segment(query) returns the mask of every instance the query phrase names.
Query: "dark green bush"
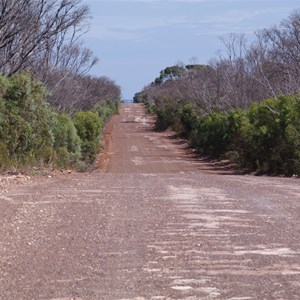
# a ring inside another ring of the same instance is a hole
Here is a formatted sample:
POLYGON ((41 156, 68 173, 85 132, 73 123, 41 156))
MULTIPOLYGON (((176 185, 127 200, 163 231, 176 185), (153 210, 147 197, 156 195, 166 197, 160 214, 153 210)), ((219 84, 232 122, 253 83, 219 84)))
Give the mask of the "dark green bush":
MULTIPOLYGON (((67 161, 72 165, 75 166, 79 162, 81 155, 81 141, 79 136, 78 136, 76 128, 71 117, 65 114, 57 114, 55 125, 53 129, 54 139, 55 137, 54 147, 56 152, 61 152, 62 151, 57 149, 65 149, 68 153, 68 159, 63 160, 65 166, 67 161)), ((59 162, 59 158, 55 160, 59 162)), ((59 153, 56 154, 60 157, 59 153)))
POLYGON ((154 102, 148 100, 148 95, 146 93, 140 92, 141 93, 136 93, 133 98, 133 102, 136 103, 140 103, 144 104, 146 113, 148 114, 152 114, 155 113, 156 106, 154 102))
POLYGON ((55 149, 55 158, 54 156, 55 165, 61 168, 67 168, 69 167, 71 163, 71 159, 70 154, 67 148, 65 147, 59 147, 55 149))
POLYGON ((4 142, 0 142, 0 169, 4 169, 11 164, 11 162, 9 156, 9 155, 6 144, 4 142))
POLYGON ((188 136, 192 131, 196 130, 199 123, 200 117, 199 111, 195 105, 188 103, 190 104, 187 104, 183 105, 180 111, 180 120, 183 127, 184 133, 188 136))
POLYGON ((0 101, 0 142, 6 145, 10 161, 14 163, 15 167, 25 164, 31 164, 36 161, 43 163, 43 157, 42 153, 44 148, 53 145, 54 138, 51 132, 54 118, 54 114, 50 107, 43 100, 46 94, 45 90, 40 83, 36 82, 29 74, 19 74, 9 78, 5 78, 1 76, 0 85, 1 83, 0 93, 2 97, 0 101))
POLYGON ((229 146, 232 142, 232 137, 230 133, 230 125, 229 121, 228 116, 220 113, 213 113, 203 119, 198 130, 199 135, 200 143, 203 149, 203 153, 215 158, 219 158, 221 155, 229 150, 229 146))
POLYGON ((282 96, 277 99, 268 99, 258 104, 254 104, 246 110, 237 109, 226 113, 215 112, 209 115, 204 116, 200 107, 195 104, 190 103, 186 104, 166 98, 157 102, 157 126, 161 129, 165 129, 171 127, 180 132, 184 133, 191 143, 199 152, 214 158, 229 157, 242 166, 257 171, 257 173, 284 174, 288 175, 295 174, 300 174, 300 95, 292 95, 290 96, 282 96))
POLYGON ((43 86, 38 82, 28 73, 21 73, 8 78, 0 75, 0 170, 10 169, 17 170, 24 167, 37 166, 56 166, 65 168, 70 167, 76 167, 82 169, 82 166, 92 162, 96 155, 99 149, 99 134, 103 124, 110 116, 118 111, 119 105, 119 101, 103 101, 97 105, 94 112, 78 112, 73 119, 69 115, 56 113, 44 100, 47 94, 43 86))
POLYGON ((299 105, 299 100, 298 96, 283 96, 278 99, 269 99, 264 101, 259 104, 252 105, 246 112, 248 121, 240 125, 239 131, 241 140, 239 144, 234 144, 234 149, 237 149, 241 158, 242 164, 255 170, 259 173, 284 174, 290 174, 295 172, 295 167, 299 160, 297 144, 299 141, 299 135, 297 138, 297 116, 300 117, 299 110, 297 111, 297 105, 299 105), (290 134, 293 138, 288 138, 290 134), (294 113, 294 117, 290 116, 294 113))
POLYGON ((165 130, 172 125, 172 123, 169 115, 167 110, 164 108, 160 108, 156 110, 156 117, 157 115, 156 124, 156 128, 159 130, 165 130))
POLYGON ((177 131, 181 131, 182 129, 182 125, 180 121, 180 103, 177 103, 176 100, 172 100, 167 97, 165 97, 157 101, 156 108, 155 112, 157 117, 156 122, 156 128, 159 130, 165 130, 169 127, 173 127, 172 128, 177 131))
POLYGON ((101 120, 103 124, 107 121, 112 114, 114 114, 113 109, 112 109, 104 103, 99 103, 94 107, 93 111, 97 113, 101 120))
POLYGON ((97 112, 90 111, 85 112, 80 112, 76 113, 73 120, 79 136, 81 140, 82 158, 85 161, 89 162, 93 161, 100 147, 100 134, 103 124, 103 123, 97 112))

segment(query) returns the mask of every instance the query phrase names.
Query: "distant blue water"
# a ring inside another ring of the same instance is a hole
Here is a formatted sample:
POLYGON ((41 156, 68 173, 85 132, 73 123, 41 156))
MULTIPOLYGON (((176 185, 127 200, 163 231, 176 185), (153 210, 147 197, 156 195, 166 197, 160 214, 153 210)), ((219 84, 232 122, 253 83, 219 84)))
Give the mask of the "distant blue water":
POLYGON ((133 99, 122 99, 122 103, 131 104, 133 103, 133 99))

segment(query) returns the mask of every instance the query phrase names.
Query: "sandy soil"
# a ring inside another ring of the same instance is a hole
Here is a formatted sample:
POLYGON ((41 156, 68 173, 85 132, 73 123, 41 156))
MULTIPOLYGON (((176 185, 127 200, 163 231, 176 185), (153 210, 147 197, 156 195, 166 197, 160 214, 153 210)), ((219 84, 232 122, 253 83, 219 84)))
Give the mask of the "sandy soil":
POLYGON ((16 185, 0 197, 0 299, 42 299, 49 300, 86 299, 140 300, 147 299, 164 300, 227 299, 236 300, 259 299, 300 299, 300 179, 245 176, 234 175, 223 166, 216 166, 209 162, 196 159, 183 140, 176 139, 172 132, 159 133, 153 130, 153 118, 144 114, 143 107, 139 105, 122 105, 121 113, 108 124, 105 137, 107 146, 99 161, 99 169, 89 174, 59 174, 41 181, 29 181, 21 185, 16 185))

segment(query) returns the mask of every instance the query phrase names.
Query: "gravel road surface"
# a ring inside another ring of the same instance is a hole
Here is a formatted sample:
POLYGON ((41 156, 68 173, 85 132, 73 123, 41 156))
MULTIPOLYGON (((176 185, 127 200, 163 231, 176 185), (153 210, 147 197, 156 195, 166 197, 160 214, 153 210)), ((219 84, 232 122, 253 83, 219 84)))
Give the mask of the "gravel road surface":
POLYGON ((0 299, 87 300, 92 299, 118 300, 227 299, 233 300, 268 299, 300 299, 300 179, 245 176, 232 175, 228 170, 194 158, 184 141, 175 138, 171 131, 162 133, 153 131, 153 118, 144 114, 143 107, 139 105, 123 105, 119 116, 113 118, 107 127, 106 134, 107 147, 99 163, 102 169, 88 174, 61 174, 45 180, 28 182, 24 185, 19 185, 0 196, 0 299))

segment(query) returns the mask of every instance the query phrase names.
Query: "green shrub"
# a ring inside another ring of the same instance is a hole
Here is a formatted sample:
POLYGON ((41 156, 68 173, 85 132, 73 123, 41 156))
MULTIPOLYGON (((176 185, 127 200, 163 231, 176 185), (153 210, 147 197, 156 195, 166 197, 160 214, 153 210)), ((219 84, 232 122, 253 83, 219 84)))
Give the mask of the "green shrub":
POLYGON ((93 111, 96 112, 97 112, 103 123, 107 122, 108 119, 114 114, 118 114, 119 112, 119 108, 120 102, 116 100, 108 100, 100 102, 94 106, 93 111))
POLYGON ((107 106, 109 106, 112 112, 112 114, 117 114, 119 113, 120 105, 120 101, 118 100, 107 100, 106 103, 107 106))
POLYGON ((110 116, 118 111, 120 101, 112 100, 103 101, 97 105, 93 112, 78 112, 73 119, 68 115, 56 113, 44 100, 47 95, 46 89, 28 73, 21 73, 8 78, 0 75, 0 168, 3 170, 7 168, 16 170, 24 167, 39 166, 79 167, 81 169, 89 163, 93 161, 99 149, 99 134, 103 124, 110 116))
POLYGON ((300 174, 300 95, 299 95, 282 96, 277 99, 268 99, 243 110, 239 109, 231 111, 227 113, 215 112, 205 116, 202 112, 202 108, 196 104, 179 102, 166 97, 156 102, 157 126, 160 130, 170 127, 185 134, 191 143, 199 152, 214 158, 227 157, 243 166, 261 173, 278 174, 300 174))
POLYGON ((85 112, 80 112, 76 113, 73 120, 79 136, 81 140, 82 159, 89 162, 93 161, 100 147, 100 137, 99 137, 103 124, 101 119, 97 113, 92 111, 85 112))
POLYGON ((292 96, 282 96, 279 100, 279 104, 281 109, 281 113, 284 118, 283 127, 283 133, 285 141, 284 146, 285 146, 284 153, 282 156, 283 168, 287 174, 300 174, 300 95, 299 94, 292 96))
POLYGON ((55 151, 53 147, 51 146, 45 146, 41 151, 40 153, 41 154, 36 156, 36 161, 38 164, 39 165, 48 167, 49 166, 53 167, 55 162, 55 151))
POLYGON ((104 123, 105 123, 113 113, 113 110, 108 106, 104 103, 99 103, 94 107, 93 111, 97 113, 100 118, 103 124, 104 123))
POLYGON ((52 147, 54 140, 51 131, 54 114, 50 107, 43 100, 46 94, 45 90, 42 85, 33 79, 29 74, 23 73, 7 78, 0 76, 2 85, 0 89, 2 97, 0 103, 0 142, 5 143, 10 159, 17 165, 28 164, 32 164, 38 159, 43 164, 42 154, 43 149, 48 146, 52 147))
POLYGON ((199 125, 198 132, 199 135, 198 138, 199 139, 198 144, 202 149, 203 153, 215 158, 219 158, 223 154, 229 150, 228 148, 232 141, 232 137, 230 133, 229 126, 229 120, 227 115, 219 113, 214 113, 202 119, 199 125))
POLYGON ((61 148, 66 149, 69 155, 68 161, 74 166, 79 162, 81 155, 81 140, 77 133, 76 128, 71 117, 65 114, 57 114, 55 125, 53 129, 53 133, 55 140, 54 144, 54 148, 57 149, 61 148))
POLYGON ((169 127, 171 127, 177 131, 181 131, 182 130, 182 126, 180 120, 180 103, 167 97, 164 97, 156 102, 156 117, 157 115, 156 124, 156 128, 159 130, 165 130, 169 127))
POLYGON ((183 105, 180 111, 180 120, 184 130, 184 134, 185 133, 187 137, 195 130, 196 130, 199 123, 200 117, 199 110, 195 105, 191 104, 186 104, 184 105, 183 105))
POLYGON ((156 123, 156 128, 159 130, 165 130, 172 125, 172 124, 168 111, 164 108, 160 108, 156 110, 156 117, 157 115, 156 123))
POLYGON ((9 156, 9 155, 6 144, 4 142, 0 142, 0 169, 4 169, 8 166, 9 166, 11 162, 9 156))
POLYGON ((298 138, 294 127, 297 121, 289 116, 297 111, 296 107, 298 102, 297 97, 285 96, 278 99, 269 99, 264 101, 259 104, 253 105, 247 111, 250 124, 244 133, 246 142, 244 144, 248 146, 243 149, 245 158, 244 161, 248 163, 249 166, 255 169, 260 173, 268 173, 277 174, 281 173, 288 174, 294 169, 291 162, 297 160, 296 155, 296 148, 291 144, 297 143, 298 138), (289 135, 292 135, 292 139, 289 139, 289 135))
MULTIPOLYGON (((299 174, 300 150, 300 99, 298 94, 293 96, 282 96, 278 99, 268 99, 258 104, 254 104, 248 109, 243 111, 239 111, 238 115, 231 128, 234 127, 233 142, 230 148, 238 153, 240 164, 257 171, 257 173, 282 174, 290 175, 293 174, 299 174)), ((237 111, 231 113, 235 115, 237 111)))
POLYGON ((55 165, 62 168, 66 168, 70 166, 70 154, 67 148, 65 147, 58 147, 55 151, 55 165))
POLYGON ((1 99, 6 95, 8 88, 9 90, 10 84, 10 80, 8 78, 1 75, 0 76, 0 97, 1 99))
POLYGON ((244 166, 249 166, 249 161, 252 154, 251 150, 249 150, 252 142, 250 138, 253 128, 249 120, 246 110, 238 109, 232 111, 228 113, 228 117, 229 123, 228 127, 229 135, 231 136, 230 141, 230 145, 228 145, 226 154, 224 155, 234 162, 244 166))

